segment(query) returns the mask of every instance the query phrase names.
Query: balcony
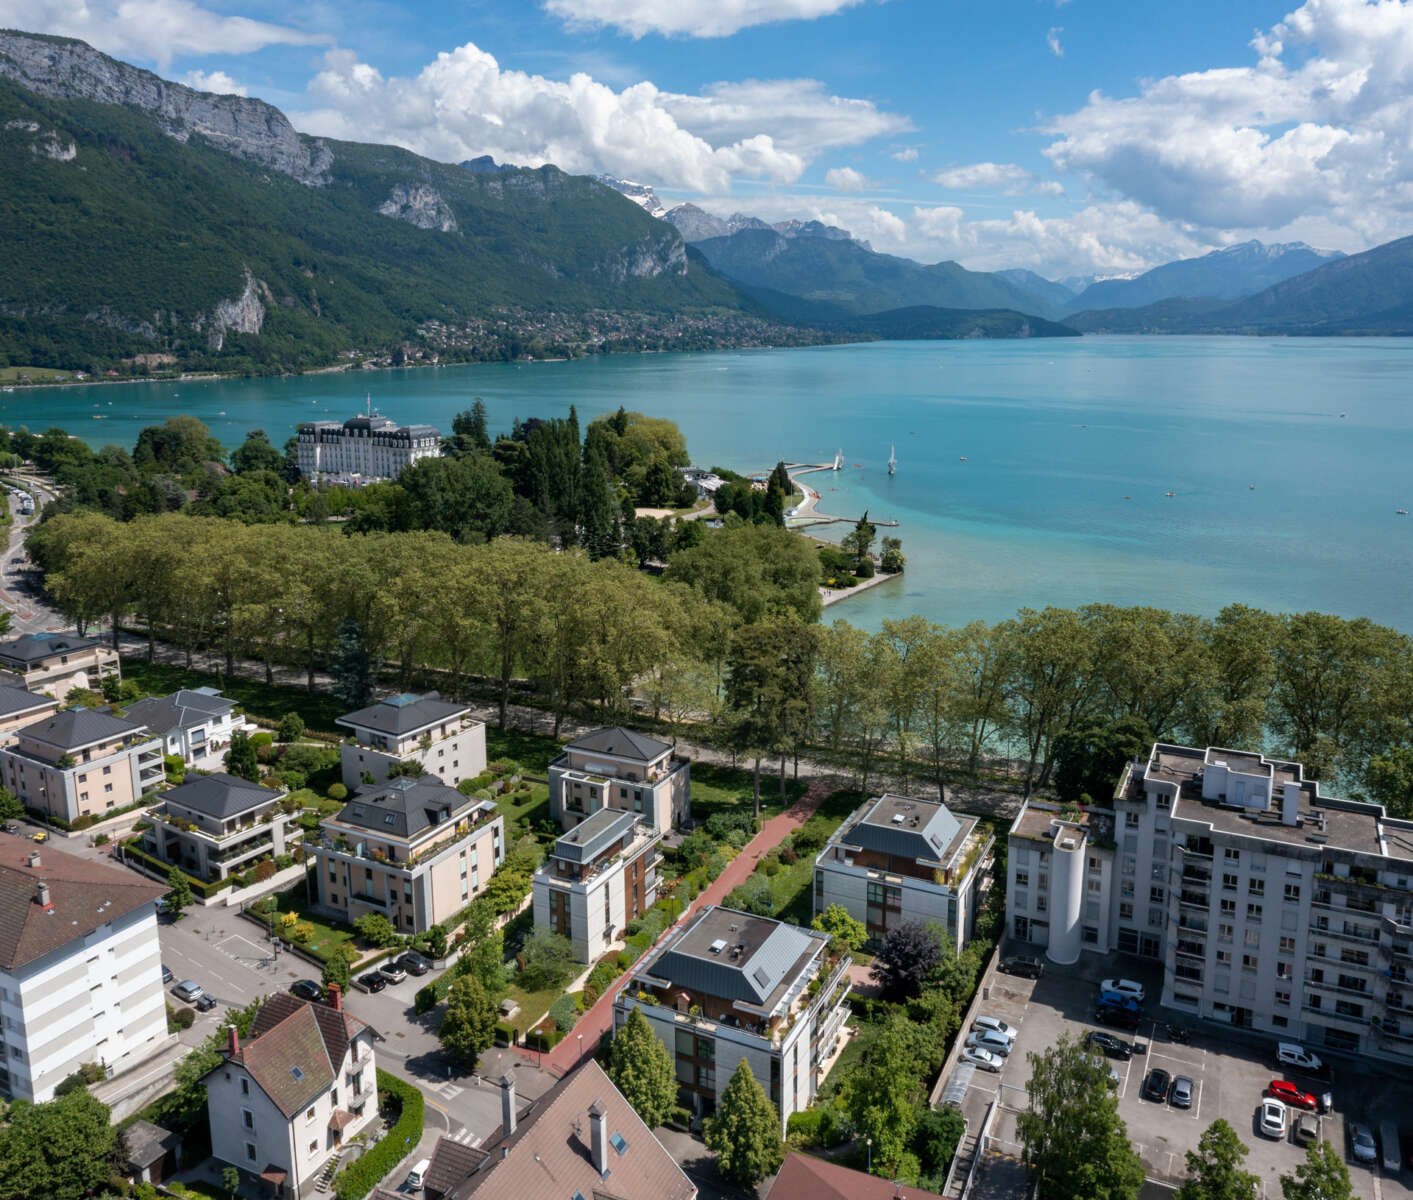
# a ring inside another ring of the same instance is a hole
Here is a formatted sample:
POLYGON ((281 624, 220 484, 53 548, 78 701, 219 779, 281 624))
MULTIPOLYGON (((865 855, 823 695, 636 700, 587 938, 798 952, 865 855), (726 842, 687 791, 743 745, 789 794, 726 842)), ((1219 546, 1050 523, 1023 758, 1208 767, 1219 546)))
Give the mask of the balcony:
POLYGON ((1179 918, 1177 925, 1179 929, 1204 933, 1208 932, 1208 923, 1206 919, 1193 916, 1188 913, 1183 913, 1179 918))
POLYGON ((1340 929, 1327 925, 1323 926, 1317 923, 1309 928, 1310 935, 1318 937, 1332 937, 1357 942, 1364 945, 1377 946, 1379 942, 1379 935, 1377 930, 1360 931, 1359 927, 1345 923, 1340 929))
POLYGON ((1205 912, 1210 908, 1210 898, 1205 894, 1191 891, 1185 888, 1179 895, 1180 906, 1200 909, 1205 912))
POLYGON ((1304 979, 1305 985, 1327 991, 1337 992, 1344 995, 1354 996, 1371 1001, 1375 999, 1374 994, 1367 988, 1353 988, 1338 983, 1314 979, 1308 973, 1304 979))
POLYGON ((1184 881, 1201 885, 1210 885, 1212 877, 1212 870, 1198 862, 1184 863, 1180 875, 1184 881))

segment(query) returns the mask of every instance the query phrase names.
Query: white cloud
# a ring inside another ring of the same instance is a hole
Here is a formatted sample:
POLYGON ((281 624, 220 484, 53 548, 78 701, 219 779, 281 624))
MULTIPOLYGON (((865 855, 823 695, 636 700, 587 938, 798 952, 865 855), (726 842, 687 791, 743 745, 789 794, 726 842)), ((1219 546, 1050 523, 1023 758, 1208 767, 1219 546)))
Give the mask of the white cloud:
POLYGON ((679 35, 708 38, 729 36, 744 28, 781 21, 814 19, 834 14, 862 0, 544 0, 545 10, 575 26, 611 26, 636 38, 649 34, 679 35))
POLYGON ((825 181, 828 186, 842 192, 855 192, 864 190, 869 185, 869 181, 861 172, 849 167, 832 168, 826 172, 825 181))
POLYGON ((301 130, 329 136, 394 143, 448 162, 483 154, 521 165, 553 163, 570 172, 602 171, 668 187, 707 192, 727 189, 734 178, 758 178, 781 184, 795 181, 818 153, 908 129, 907 120, 879 110, 872 102, 832 96, 815 80, 755 81, 716 84, 696 96, 664 92, 648 81, 616 91, 580 72, 563 81, 501 68, 493 56, 469 43, 440 55, 413 78, 386 77, 347 50, 328 51, 308 91, 318 108, 290 116, 301 130))
POLYGON ((892 153, 890 156, 898 162, 907 163, 916 161, 919 155, 918 150, 914 147, 905 147, 892 153))
POLYGON ((1030 180, 1030 172, 1016 164, 991 162, 987 161, 945 169, 934 177, 935 181, 944 187, 960 190, 971 190, 995 188, 1014 188, 1030 180))
POLYGON ((179 81, 199 91, 221 94, 247 95, 247 88, 225 72, 219 70, 210 72, 197 69, 186 72, 179 81))
POLYGON ((1063 31, 1063 27, 1056 26, 1049 29, 1046 36, 1046 43, 1051 53, 1058 57, 1063 57, 1064 51, 1059 36, 1063 31))
POLYGON ((115 57, 154 62, 165 68, 173 59, 189 55, 250 53, 272 45, 309 45, 326 43, 332 39, 285 26, 213 12, 186 0, 0 0, 0 27, 19 28, 79 38, 115 57))

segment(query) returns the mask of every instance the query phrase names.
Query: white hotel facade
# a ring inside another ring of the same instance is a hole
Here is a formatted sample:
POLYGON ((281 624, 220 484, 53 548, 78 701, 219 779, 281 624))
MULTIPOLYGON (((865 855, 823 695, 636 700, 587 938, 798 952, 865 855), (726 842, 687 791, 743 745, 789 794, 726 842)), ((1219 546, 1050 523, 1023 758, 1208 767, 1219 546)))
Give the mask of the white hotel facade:
POLYGON ((396 478, 404 469, 420 459, 441 456, 441 438, 440 431, 429 425, 398 426, 391 419, 375 414, 365 414, 341 422, 319 421, 303 423, 298 428, 296 443, 297 462, 301 475, 307 479, 354 483, 396 478))

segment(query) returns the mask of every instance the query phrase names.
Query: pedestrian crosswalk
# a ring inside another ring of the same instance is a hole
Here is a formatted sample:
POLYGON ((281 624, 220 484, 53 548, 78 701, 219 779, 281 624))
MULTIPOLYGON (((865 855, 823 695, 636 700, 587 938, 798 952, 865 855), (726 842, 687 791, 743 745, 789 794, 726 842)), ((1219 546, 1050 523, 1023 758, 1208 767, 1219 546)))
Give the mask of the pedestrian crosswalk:
POLYGON ((452 1136, 453 1141, 469 1146, 474 1147, 479 1145, 481 1138, 474 1135, 469 1128, 463 1127, 460 1131, 452 1136))
POLYGON ((464 1087, 448 1082, 437 1086, 435 1090, 446 1099, 453 1099, 464 1091, 464 1087))

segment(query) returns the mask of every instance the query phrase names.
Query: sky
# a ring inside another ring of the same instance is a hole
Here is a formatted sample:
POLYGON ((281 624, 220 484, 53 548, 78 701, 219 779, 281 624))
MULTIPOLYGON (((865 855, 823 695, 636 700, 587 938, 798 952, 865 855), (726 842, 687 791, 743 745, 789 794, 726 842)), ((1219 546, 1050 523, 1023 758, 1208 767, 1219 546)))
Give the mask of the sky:
POLYGON ((1175 5, 1144 0, 584 0, 206 0, 0 0, 0 26, 81 37, 105 52, 197 87, 261 98, 283 109, 301 132, 398 145, 447 162, 488 154, 500 161, 611 175, 650 184, 668 204, 691 201, 715 213, 820 220, 847 228, 878 250, 930 262, 954 259, 973 269, 1030 268, 1050 278, 1127 273, 1254 238, 1354 252, 1413 231, 1413 0, 1191 0, 1175 5))

